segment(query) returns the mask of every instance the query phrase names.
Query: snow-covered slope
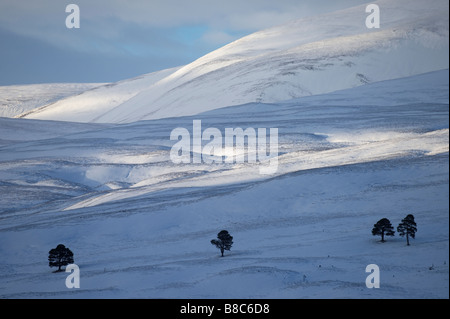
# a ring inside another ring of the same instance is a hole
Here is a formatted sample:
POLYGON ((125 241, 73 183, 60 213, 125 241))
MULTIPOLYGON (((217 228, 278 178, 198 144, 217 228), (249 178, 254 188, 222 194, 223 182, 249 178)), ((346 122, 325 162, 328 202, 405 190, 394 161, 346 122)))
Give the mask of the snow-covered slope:
POLYGON ((13 117, 27 112, 31 110, 54 102, 62 99, 68 96, 72 96, 99 86, 105 85, 105 83, 50 83, 48 84, 13 85, 7 86, 0 86, 0 117, 13 117))
MULTIPOLYGON (((448 40, 448 2, 441 0, 424 1, 420 0, 381 0, 376 2, 381 10, 381 29, 368 29, 365 24, 366 16, 365 5, 319 16, 303 19, 252 34, 215 51, 181 68, 163 71, 157 74, 154 82, 150 81, 146 86, 133 89, 133 93, 123 95, 119 85, 115 88, 99 90, 58 102, 21 116, 28 118, 88 122, 108 122, 119 123, 196 114, 225 106, 256 102, 270 103, 310 95, 321 94, 379 81, 405 77, 426 72, 448 68, 449 45, 448 40)), ((124 82, 128 86, 133 87, 133 83, 124 82)))
POLYGON ((449 298, 449 200, 448 196, 449 106, 449 72, 444 70, 406 78, 379 82, 328 94, 305 97, 277 104, 254 103, 212 110, 201 115, 118 124, 77 123, 0 118, 0 298, 394 298, 449 298), (174 164, 170 159, 170 132, 176 127, 192 128, 192 119, 201 119, 203 127, 215 127, 222 131, 228 127, 277 127, 279 131, 278 171, 272 175, 259 175, 256 164, 174 164), (61 243, 70 248, 80 269, 81 288, 69 290, 64 284, 68 273, 54 273, 48 266, 48 251, 61 243), (410 247, 398 234, 383 243, 371 234, 372 225, 385 216, 395 226, 410 212, 416 218, 418 232, 410 247), (221 229, 227 229, 234 238, 233 248, 221 259, 220 252, 209 243, 221 229), (380 266, 381 289, 368 289, 365 283, 369 263, 380 266))
POLYGON ((172 68, 147 74, 134 78, 112 83, 106 84, 84 92, 78 95, 73 95, 50 104, 22 113, 18 117, 34 118, 37 114, 37 118, 43 117, 46 118, 45 114, 51 111, 51 118, 70 121, 89 122, 96 122, 96 118, 101 116, 106 112, 108 112, 124 102, 132 98, 139 93, 151 86, 158 81, 177 70, 179 68, 172 68), (89 120, 81 120, 84 118, 89 118, 89 120))

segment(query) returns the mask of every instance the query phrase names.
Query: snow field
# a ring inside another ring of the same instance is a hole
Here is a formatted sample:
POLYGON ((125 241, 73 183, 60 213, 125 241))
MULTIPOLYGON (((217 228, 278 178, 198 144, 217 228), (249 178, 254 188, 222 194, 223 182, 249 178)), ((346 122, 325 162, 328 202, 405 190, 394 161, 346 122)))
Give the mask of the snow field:
POLYGON ((124 125, 45 122, 16 119, 1 119, 2 145, 0 152, 0 188, 2 204, 0 230, 0 295, 4 298, 421 298, 448 298, 448 85, 445 93, 448 69, 410 78, 384 82, 325 95, 300 99, 274 105, 252 104, 221 109, 196 116, 138 122, 124 125), (192 119, 200 119, 207 127, 278 127, 280 147, 279 170, 274 176, 259 176, 255 167, 247 164, 231 165, 175 165, 169 160, 170 132, 175 127, 192 127, 192 119), (81 289, 65 288, 66 273, 53 273, 47 263, 48 251, 60 243, 71 249, 81 273, 81 289), (384 244, 370 234, 373 224, 383 217, 389 218, 394 227, 409 213, 414 214, 418 227, 417 235, 408 248, 405 238, 389 237, 384 244), (209 243, 221 229, 227 229, 234 238, 233 248, 221 259, 220 252, 209 243), (381 268, 381 289, 365 288, 365 267, 373 262, 381 268), (364 96, 375 104, 360 104, 360 97, 364 96), (414 102, 408 99, 410 90, 418 97, 414 102))

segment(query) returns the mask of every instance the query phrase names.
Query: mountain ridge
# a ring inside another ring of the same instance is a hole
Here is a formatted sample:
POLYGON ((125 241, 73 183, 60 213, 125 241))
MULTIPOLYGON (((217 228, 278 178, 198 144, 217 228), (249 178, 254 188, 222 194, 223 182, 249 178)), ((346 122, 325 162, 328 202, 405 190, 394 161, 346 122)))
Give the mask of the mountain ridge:
POLYGON ((381 1, 377 2, 382 12, 382 28, 374 30, 365 27, 365 5, 318 16, 296 20, 283 25, 256 32, 233 42, 202 57, 185 66, 155 72, 145 76, 138 88, 133 88, 130 82, 126 80, 99 95, 87 97, 83 95, 59 101, 50 106, 19 116, 27 118, 107 123, 127 123, 142 120, 191 115, 227 106, 256 102, 272 103, 304 96, 331 92, 379 81, 405 77, 448 68, 448 3, 437 0, 425 4, 421 1, 381 1), (133 93, 119 94, 126 85, 133 93), (115 94, 121 97, 111 100, 115 94))

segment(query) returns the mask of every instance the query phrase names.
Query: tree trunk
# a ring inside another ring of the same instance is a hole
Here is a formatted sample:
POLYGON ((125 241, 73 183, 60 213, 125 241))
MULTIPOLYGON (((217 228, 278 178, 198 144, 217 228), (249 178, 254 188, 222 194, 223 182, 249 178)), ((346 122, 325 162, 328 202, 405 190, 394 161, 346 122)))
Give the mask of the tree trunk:
POLYGON ((384 230, 381 235, 382 237, 381 242, 385 242, 384 239, 384 230))
POLYGON ((225 249, 221 248, 221 257, 225 256, 224 255, 224 250, 225 249))
POLYGON ((406 235, 407 243, 408 247, 410 245, 409 241, 409 237, 407 232, 406 235))

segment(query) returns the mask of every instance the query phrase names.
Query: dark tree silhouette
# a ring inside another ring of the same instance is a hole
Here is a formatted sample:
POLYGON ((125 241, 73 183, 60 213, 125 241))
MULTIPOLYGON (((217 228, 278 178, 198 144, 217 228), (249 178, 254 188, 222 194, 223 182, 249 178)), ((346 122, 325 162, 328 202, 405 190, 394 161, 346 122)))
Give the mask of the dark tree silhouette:
POLYGON ((372 235, 376 236, 377 235, 381 235, 381 242, 385 242, 384 237, 385 236, 394 236, 394 229, 390 222, 388 218, 383 218, 377 222, 374 226, 372 230, 372 235))
POLYGON ((415 222, 414 217, 412 214, 408 214, 397 227, 397 231, 401 237, 406 235, 407 243, 408 247, 410 245, 409 240, 409 236, 413 238, 415 238, 415 234, 417 230, 417 226, 415 222))
POLYGON ((215 245, 221 251, 221 255, 223 258, 224 254, 224 250, 230 250, 233 243, 233 237, 225 230, 220 231, 217 236, 219 238, 211 240, 211 244, 215 245))
POLYGON ((73 255, 72 251, 61 244, 60 244, 55 248, 50 250, 48 259, 49 261, 49 266, 52 267, 58 267, 58 268, 57 272, 62 271, 60 266, 66 266, 66 265, 74 263, 73 255))

